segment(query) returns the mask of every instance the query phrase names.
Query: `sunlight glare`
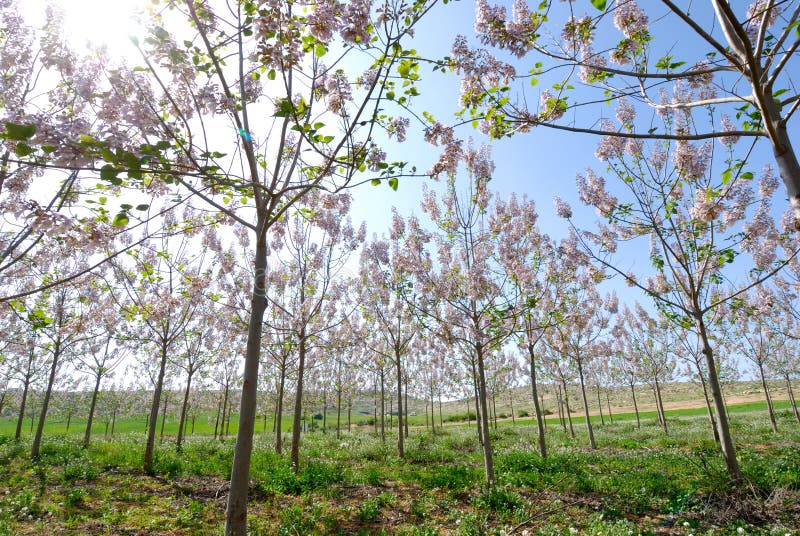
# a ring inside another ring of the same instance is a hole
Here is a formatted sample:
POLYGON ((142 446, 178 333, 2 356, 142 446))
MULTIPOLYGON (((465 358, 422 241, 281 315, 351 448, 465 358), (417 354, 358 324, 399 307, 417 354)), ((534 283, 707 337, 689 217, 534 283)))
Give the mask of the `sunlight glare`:
MULTIPOLYGON (((130 40, 130 36, 139 36, 142 32, 141 23, 148 0, 49 0, 52 5, 60 7, 63 11, 66 36, 69 43, 78 50, 90 47, 105 47, 110 57, 123 58, 139 57, 130 40)), ((34 8, 43 19, 48 0, 42 0, 28 4, 38 4, 42 7, 34 8)))

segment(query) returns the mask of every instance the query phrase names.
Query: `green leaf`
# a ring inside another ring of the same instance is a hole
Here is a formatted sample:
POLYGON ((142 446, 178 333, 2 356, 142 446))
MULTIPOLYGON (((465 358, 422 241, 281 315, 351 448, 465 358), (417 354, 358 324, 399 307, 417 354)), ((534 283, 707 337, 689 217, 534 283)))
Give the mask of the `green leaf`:
POLYGON ((110 164, 106 164, 100 168, 101 173, 100 175, 102 180, 112 180, 117 177, 118 171, 110 164))
POLYGON ((27 144, 23 142, 18 142, 15 147, 15 154, 20 157, 28 156, 34 152, 34 149, 27 144))
POLYGON ((129 222, 129 217, 127 213, 123 211, 117 214, 112 222, 112 226, 117 227, 122 227, 126 226, 129 222))
POLYGON ((381 182, 380 179, 375 178, 377 179, 371 179, 371 185, 376 186, 380 185, 381 182))
POLYGON ((275 69, 270 69, 267 74, 267 78, 270 80, 275 80, 276 78, 276 73, 275 69))
POLYGON ((604 11, 606 8, 607 1, 605 0, 591 0, 592 5, 601 11, 604 11))
POLYGON ((137 211, 145 211, 149 209, 149 205, 147 204, 140 204, 135 207, 137 211))
POLYGON ((745 172, 741 173, 740 177, 745 180, 749 180, 753 179, 754 175, 753 173, 748 171, 749 172, 745 172))
POLYGON ((397 177, 393 177, 388 180, 388 185, 395 191, 399 190, 398 189, 399 182, 397 177))
POLYGON ((36 127, 33 125, 26 125, 7 122, 5 124, 6 129, 5 138, 14 141, 24 141, 32 137, 36 131, 36 127))
POLYGON ((411 65, 408 61, 403 61, 399 64, 398 69, 398 73, 402 78, 406 78, 409 76, 411 65))

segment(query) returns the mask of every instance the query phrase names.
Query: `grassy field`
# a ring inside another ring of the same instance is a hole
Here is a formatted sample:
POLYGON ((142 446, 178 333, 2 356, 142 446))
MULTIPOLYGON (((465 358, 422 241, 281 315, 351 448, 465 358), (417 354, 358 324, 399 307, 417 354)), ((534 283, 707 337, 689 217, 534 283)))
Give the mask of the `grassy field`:
MULTIPOLYGON (((771 433, 762 402, 731 406, 733 431, 747 485, 731 493, 702 408, 669 411, 670 434, 665 436, 651 415, 643 414, 642 428, 637 429, 631 415, 616 414, 614 423, 595 428, 599 449, 590 450, 582 426, 576 426, 577 438, 564 434, 554 418, 548 421, 549 457, 543 460, 537 453, 533 421, 502 421, 492 433, 499 485, 488 492, 483 485, 482 463, 474 426, 451 425, 433 434, 421 427, 412 427, 405 460, 397 460, 392 435, 383 443, 364 425, 337 440, 332 432, 303 435, 301 468, 297 475, 290 470, 287 457, 274 454, 272 434, 258 434, 252 467, 251 534, 303 535, 308 534, 506 535, 641 534, 749 534, 800 535, 800 428, 785 404, 778 406, 780 433, 771 433)), ((140 472, 144 422, 119 423, 114 441, 102 441, 102 428, 89 450, 80 449, 80 427, 73 423, 72 434, 47 434, 39 464, 28 461, 29 438, 14 443, 6 428, 0 429, 0 535, 37 534, 221 535, 234 440, 215 441, 206 436, 191 436, 182 453, 176 452, 170 438, 157 449, 154 475, 140 472)))

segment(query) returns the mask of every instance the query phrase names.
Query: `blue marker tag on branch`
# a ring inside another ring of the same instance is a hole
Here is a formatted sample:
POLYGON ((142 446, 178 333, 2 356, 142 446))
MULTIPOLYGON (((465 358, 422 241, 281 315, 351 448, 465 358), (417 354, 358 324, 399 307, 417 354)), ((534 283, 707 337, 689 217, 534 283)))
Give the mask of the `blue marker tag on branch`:
POLYGON ((242 128, 241 127, 238 131, 238 132, 243 139, 247 142, 251 142, 252 140, 252 135, 248 132, 242 128))

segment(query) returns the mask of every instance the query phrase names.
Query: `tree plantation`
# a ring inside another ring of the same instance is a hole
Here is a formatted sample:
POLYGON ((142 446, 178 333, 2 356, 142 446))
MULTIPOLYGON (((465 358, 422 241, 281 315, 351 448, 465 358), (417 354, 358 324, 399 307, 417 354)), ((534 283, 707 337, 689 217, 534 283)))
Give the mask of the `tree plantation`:
MULTIPOLYGON (((798 136, 800 1, 758 0, 752 3, 601 0, 488 3, 384 0, 142 0, 125 50, 80 34, 70 21, 91 16, 66 0, 31 4, 0 0, 0 520, 0 534, 800 534, 800 184, 800 165, 792 144, 798 136)), ((123 23, 96 17, 96 27, 123 23)))

